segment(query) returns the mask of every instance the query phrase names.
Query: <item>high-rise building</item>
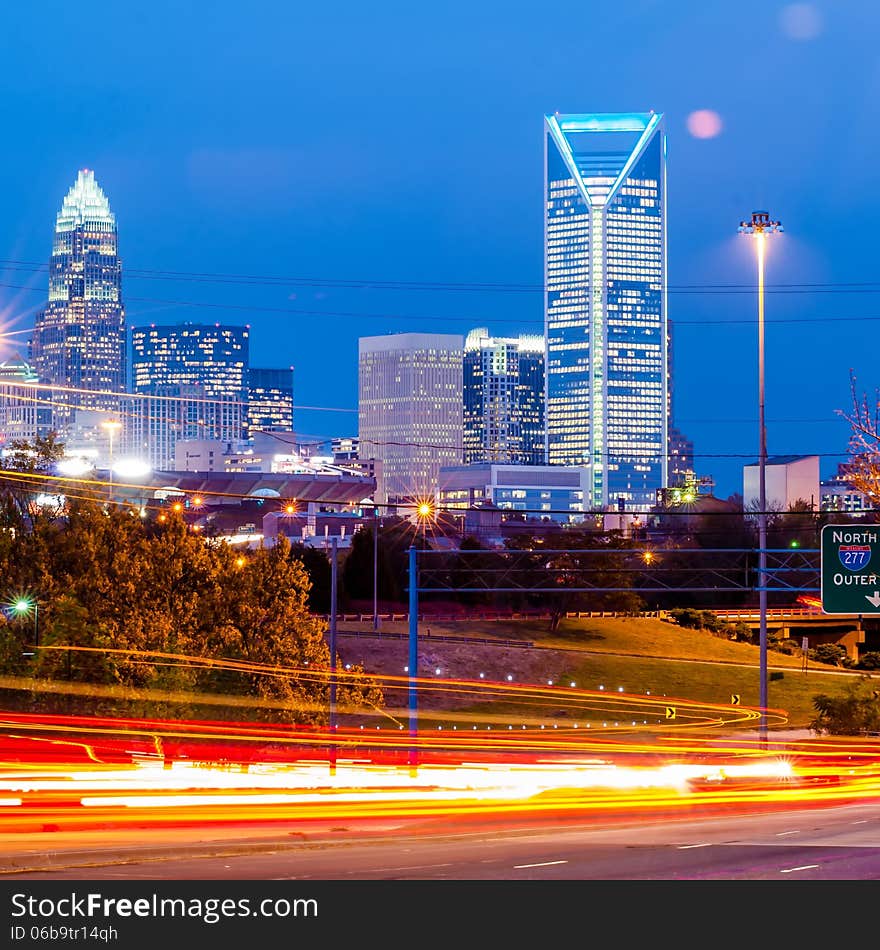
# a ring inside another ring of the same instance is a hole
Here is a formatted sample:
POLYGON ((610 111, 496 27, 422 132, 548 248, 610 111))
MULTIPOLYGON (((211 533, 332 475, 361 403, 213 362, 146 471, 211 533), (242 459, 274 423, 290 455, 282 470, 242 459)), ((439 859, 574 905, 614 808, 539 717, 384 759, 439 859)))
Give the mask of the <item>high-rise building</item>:
POLYGON ((0 451, 14 441, 33 442, 36 438, 49 436, 53 424, 51 391, 45 388, 36 388, 39 378, 32 368, 17 352, 11 358, 0 363, 0 451))
POLYGON ((386 496, 391 503, 436 495, 440 466, 460 464, 462 460, 463 375, 463 337, 459 335, 410 333, 359 338, 359 453, 362 458, 374 458, 381 462, 386 496))
POLYGON ((133 392, 150 393, 158 386, 201 386, 208 397, 225 396, 247 401, 249 361, 249 326, 203 325, 188 322, 183 324, 132 328, 132 376, 133 392))
POLYGON ((551 464, 588 466, 592 473, 587 507, 600 510, 621 504, 630 509, 650 506, 667 479, 666 142, 661 113, 545 115, 545 296, 547 456, 551 464))
POLYGON ((83 169, 64 199, 56 220, 49 270, 48 302, 37 315, 30 350, 30 359, 39 378, 57 385, 55 423, 62 433, 69 424, 74 408, 115 412, 118 408, 118 394, 125 391, 126 375, 124 311, 121 290, 121 263, 118 252, 117 223, 107 198, 90 169, 83 169))
POLYGON ((177 443, 183 441, 210 441, 222 446, 239 442, 244 425, 244 404, 241 399, 226 395, 208 394, 203 386, 162 384, 153 387, 149 395, 130 396, 122 401, 122 414, 124 422, 119 443, 119 455, 148 465, 154 469, 162 471, 175 471, 177 443))
POLYGON ((293 367, 276 369, 256 368, 249 369, 248 431, 293 431, 293 367))
POLYGON ((475 328, 466 336, 463 363, 463 447, 465 464, 480 462, 499 462, 532 465, 543 465, 545 452, 544 406, 544 336, 524 335, 515 338, 491 337, 486 328, 475 328))

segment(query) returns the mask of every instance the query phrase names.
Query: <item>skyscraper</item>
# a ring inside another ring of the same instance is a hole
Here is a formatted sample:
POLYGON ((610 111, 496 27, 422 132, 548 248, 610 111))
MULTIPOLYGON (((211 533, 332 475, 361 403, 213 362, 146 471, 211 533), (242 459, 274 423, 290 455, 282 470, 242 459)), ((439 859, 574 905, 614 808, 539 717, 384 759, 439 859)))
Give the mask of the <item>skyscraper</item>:
POLYGON ((71 423, 74 408, 115 411, 118 407, 118 394, 125 391, 126 375, 124 310, 121 292, 121 262, 119 257, 116 219, 91 170, 83 168, 64 199, 56 220, 49 270, 48 303, 37 315, 30 350, 31 361, 40 379, 82 391, 74 393, 57 392, 54 398, 62 404, 56 410, 56 424, 62 431, 71 423))
POLYGON ((502 462, 529 465, 544 464, 545 443, 544 418, 544 337, 531 335, 514 338, 491 337, 487 328, 476 328, 469 333, 465 341, 463 373, 464 400, 463 434, 464 462, 502 462))
POLYGON ((249 362, 249 326, 203 325, 188 323, 164 326, 136 327, 132 329, 132 374, 133 392, 150 394, 158 386, 197 386, 204 389, 206 396, 225 396, 247 402, 249 362))
POLYGON ((293 431, 293 367, 287 368, 250 368, 249 373, 249 382, 248 417, 249 431, 293 431))
POLYGON ((359 338, 359 451, 362 458, 375 458, 382 463, 385 490, 389 501, 404 501, 437 494, 440 466, 459 464, 462 459, 463 371, 463 336, 442 334, 403 333, 359 338))
POLYGON ((622 498, 629 509, 652 505, 667 476, 666 144, 661 113, 545 115, 545 334, 547 341, 547 451, 550 464, 583 465, 592 469, 590 496, 584 506, 602 510, 622 498))

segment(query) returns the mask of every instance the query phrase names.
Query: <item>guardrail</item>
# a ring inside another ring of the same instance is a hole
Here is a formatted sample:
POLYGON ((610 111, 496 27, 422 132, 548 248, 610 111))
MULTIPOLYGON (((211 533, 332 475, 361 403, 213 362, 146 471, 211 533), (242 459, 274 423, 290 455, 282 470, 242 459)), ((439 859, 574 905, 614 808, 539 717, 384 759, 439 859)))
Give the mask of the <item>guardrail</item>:
MULTIPOLYGON (((531 648, 535 645, 531 641, 508 639, 499 639, 487 637, 468 637, 464 636, 432 634, 428 632, 419 634, 419 641, 427 640, 477 644, 491 643, 492 645, 522 648, 531 648)), ((371 638, 401 640, 408 640, 409 633, 370 631, 337 631, 337 637, 371 638)))

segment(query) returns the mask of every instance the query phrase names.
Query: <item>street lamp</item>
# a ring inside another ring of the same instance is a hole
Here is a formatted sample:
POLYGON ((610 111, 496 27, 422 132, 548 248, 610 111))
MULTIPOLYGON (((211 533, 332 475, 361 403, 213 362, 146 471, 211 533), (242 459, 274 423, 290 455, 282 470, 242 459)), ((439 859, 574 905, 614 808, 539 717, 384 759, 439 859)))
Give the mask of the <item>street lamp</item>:
POLYGON ((107 430, 109 441, 108 463, 109 473, 109 482, 108 493, 109 499, 112 503, 113 471, 113 441, 114 433, 122 428, 122 423, 115 420, 105 420, 101 422, 101 426, 107 430))
POLYGON ((764 276, 766 235, 783 231, 780 221, 772 221, 767 211, 753 211, 750 221, 741 221, 738 232, 755 236, 757 259, 758 319, 758 389, 759 445, 758 473, 759 481, 758 541, 759 549, 759 636, 760 690, 759 702, 761 709, 759 732, 761 739, 766 741, 767 733, 766 710, 768 706, 766 552, 767 543, 766 474, 767 449, 766 444, 765 407, 764 306, 764 276))
POLYGON ((428 502, 421 502, 417 508, 417 514, 422 527, 423 550, 427 548, 426 535, 426 529, 428 521, 432 518, 434 512, 434 508, 432 504, 428 502))
POLYGON ((373 507, 373 616, 372 620, 374 632, 378 631, 379 622, 378 619, 378 544, 379 524, 378 507, 374 498, 373 507))
POLYGON ((39 648, 38 610, 37 601, 22 597, 18 599, 13 603, 12 608, 15 613, 19 615, 24 615, 33 611, 34 621, 34 636, 35 648, 39 648))

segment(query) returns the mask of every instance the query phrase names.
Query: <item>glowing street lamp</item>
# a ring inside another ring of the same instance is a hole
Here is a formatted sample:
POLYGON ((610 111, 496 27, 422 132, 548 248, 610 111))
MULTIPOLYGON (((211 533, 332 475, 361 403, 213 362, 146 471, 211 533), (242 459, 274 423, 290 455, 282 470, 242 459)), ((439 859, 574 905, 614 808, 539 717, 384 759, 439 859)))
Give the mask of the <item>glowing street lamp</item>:
POLYGON ((739 233, 754 235, 757 257, 758 321, 758 355, 759 473, 759 509, 757 516, 759 539, 759 591, 760 703, 761 711, 759 729, 760 737, 766 741, 767 731, 766 709, 768 705, 767 672, 767 602, 766 579, 767 520, 766 505, 766 465, 767 457, 765 415, 765 389, 764 382, 765 370, 764 339, 764 272, 767 235, 784 230, 780 222, 771 220, 769 213, 765 211, 754 211, 750 220, 740 222, 739 233))
POLYGON ((422 528, 423 549, 427 547, 426 538, 426 530, 428 521, 431 520, 434 514, 434 507, 430 502, 424 501, 418 504, 416 511, 417 515, 422 528))

